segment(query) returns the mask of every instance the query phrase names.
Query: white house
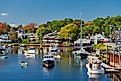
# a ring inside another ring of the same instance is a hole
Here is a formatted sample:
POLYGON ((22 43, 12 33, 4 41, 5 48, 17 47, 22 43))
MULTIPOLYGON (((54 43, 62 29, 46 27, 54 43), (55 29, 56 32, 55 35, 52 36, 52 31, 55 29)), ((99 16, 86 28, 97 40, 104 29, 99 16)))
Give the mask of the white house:
POLYGON ((99 34, 96 35, 91 37, 90 38, 90 39, 96 41, 94 40, 98 41, 107 42, 109 41, 109 39, 104 37, 103 35, 99 34))
POLYGON ((12 42, 12 40, 9 40, 9 35, 7 34, 4 34, 0 35, 0 42, 12 42))
POLYGON ((81 44, 83 48, 91 48, 91 40, 89 39, 79 39, 75 41, 74 42, 74 48, 75 48, 79 49, 81 46, 81 44))

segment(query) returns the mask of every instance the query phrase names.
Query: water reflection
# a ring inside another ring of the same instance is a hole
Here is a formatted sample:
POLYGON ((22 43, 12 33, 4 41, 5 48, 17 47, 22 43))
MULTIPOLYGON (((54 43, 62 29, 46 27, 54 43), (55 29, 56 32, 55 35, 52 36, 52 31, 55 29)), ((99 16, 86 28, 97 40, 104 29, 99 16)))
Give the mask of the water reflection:
POLYGON ((7 63, 5 60, 0 60, 0 69, 2 66, 2 68, 6 67, 7 63))
POLYGON ((49 69, 45 67, 43 67, 43 70, 44 74, 49 75, 49 71, 52 71, 52 69, 49 69))
POLYGON ((9 47, 5 50, 7 50, 7 53, 12 53, 12 50, 14 50, 10 47, 9 47))

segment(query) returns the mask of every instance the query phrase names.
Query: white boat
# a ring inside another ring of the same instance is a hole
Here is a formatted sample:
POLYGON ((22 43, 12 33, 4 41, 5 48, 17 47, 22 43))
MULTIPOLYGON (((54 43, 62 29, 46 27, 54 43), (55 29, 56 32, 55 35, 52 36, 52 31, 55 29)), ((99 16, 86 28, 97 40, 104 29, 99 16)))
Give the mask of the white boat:
POLYGON ((50 53, 53 54, 57 54, 59 51, 60 53, 60 51, 58 47, 51 47, 50 49, 50 53))
POLYGON ((49 55, 44 55, 43 60, 43 67, 50 68, 54 67, 55 65, 55 59, 53 55, 51 54, 47 54, 49 55))
POLYGON ((0 54, 6 54, 6 47, 4 46, 0 46, 0 54))
POLYGON ((28 65, 28 63, 23 61, 21 61, 20 66, 23 67, 27 67, 28 65))
POLYGON ((50 50, 50 52, 48 53, 53 54, 54 58, 56 59, 60 59, 61 57, 60 53, 59 55, 60 49, 57 47, 51 47, 50 50))
POLYGON ((6 59, 9 58, 5 55, 0 55, 0 59, 6 59))
POLYGON ((99 57, 93 56, 88 56, 88 64, 86 64, 86 66, 88 70, 87 74, 89 75, 89 78, 94 78, 92 77, 95 73, 95 75, 101 74, 105 74, 103 73, 105 72, 103 67, 101 65, 102 61, 98 59, 100 58, 99 57))
POLYGON ((35 58, 36 54, 36 49, 34 48, 29 48, 29 49, 24 51, 24 56, 25 54, 26 58, 35 58))
POLYGON ((8 58, 6 55, 6 50, 5 46, 0 46, 0 59, 4 59, 8 58))
POLYGON ((57 54, 53 56, 55 57, 53 58, 57 59, 61 59, 61 55, 59 54, 57 54))
POLYGON ((83 59, 87 57, 90 53, 86 51, 82 48, 80 50, 74 51, 71 53, 74 54, 74 58, 83 59))

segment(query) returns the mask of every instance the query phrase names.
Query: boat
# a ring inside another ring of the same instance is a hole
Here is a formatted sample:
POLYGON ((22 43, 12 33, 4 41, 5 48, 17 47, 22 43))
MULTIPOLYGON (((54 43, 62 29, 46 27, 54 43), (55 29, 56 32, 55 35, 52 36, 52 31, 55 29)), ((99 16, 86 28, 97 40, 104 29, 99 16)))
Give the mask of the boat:
POLYGON ((49 55, 44 55, 43 60, 43 67, 50 68, 54 67, 55 65, 55 59, 53 55, 51 54, 47 54, 49 55))
POLYGON ((3 54, 2 56, 0 53, 0 59, 7 59, 9 57, 3 54))
POLYGON ((74 58, 80 59, 81 60, 85 58, 87 58, 88 55, 90 55, 90 53, 86 51, 82 48, 80 50, 74 51, 71 53, 74 54, 74 58))
POLYGON ((6 55, 6 51, 5 46, 0 46, 0 59, 4 59, 8 58, 6 55))
POLYGON ((57 59, 61 59, 61 55, 59 54, 57 54, 53 56, 55 57, 53 58, 57 59))
POLYGON ((61 57, 60 53, 59 55, 60 49, 57 47, 51 47, 50 50, 49 54, 52 54, 53 55, 55 59, 60 59, 61 57))
POLYGON ((93 78, 96 74, 96 76, 100 74, 104 74, 104 72, 105 72, 103 67, 101 65, 102 61, 98 59, 100 58, 99 57, 93 56, 88 56, 88 64, 86 64, 86 66, 88 70, 87 74, 89 75, 89 78, 93 78), (93 75, 94 75, 94 76, 93 77, 93 75))
POLYGON ((81 29, 81 37, 79 41, 80 41, 80 47, 79 45, 80 49, 81 50, 73 51, 72 54, 74 54, 74 58, 82 60, 83 59, 87 58, 87 57, 90 53, 86 51, 85 50, 82 46, 83 42, 82 37, 82 20, 80 25, 81 29))
POLYGON ((6 47, 4 46, 0 46, 0 54, 6 54, 6 47))
POLYGON ((59 51, 60 53, 60 51, 58 47, 51 47, 50 49, 50 53, 53 54, 57 54, 59 51))
POLYGON ((21 61, 20 66, 23 67, 27 67, 28 65, 28 63, 23 61, 21 61))
POLYGON ((27 58, 35 58, 36 53, 36 49, 34 48, 29 48, 28 50, 24 50, 24 54, 26 57, 27 58))

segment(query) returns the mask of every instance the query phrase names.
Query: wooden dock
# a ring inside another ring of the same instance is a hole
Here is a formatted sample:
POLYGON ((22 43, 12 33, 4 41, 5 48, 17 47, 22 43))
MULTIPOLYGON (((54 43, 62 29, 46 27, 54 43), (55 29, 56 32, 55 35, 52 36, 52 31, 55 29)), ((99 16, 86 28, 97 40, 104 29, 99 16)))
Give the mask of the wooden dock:
POLYGON ((102 63, 103 68, 104 66, 105 72, 106 73, 120 73, 120 70, 119 72, 120 69, 116 69, 116 67, 113 67, 108 65, 104 63, 102 63))
POLYGON ((105 69, 105 73, 120 73, 120 71, 119 70, 111 69, 105 69))

